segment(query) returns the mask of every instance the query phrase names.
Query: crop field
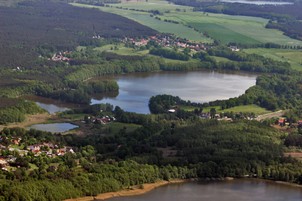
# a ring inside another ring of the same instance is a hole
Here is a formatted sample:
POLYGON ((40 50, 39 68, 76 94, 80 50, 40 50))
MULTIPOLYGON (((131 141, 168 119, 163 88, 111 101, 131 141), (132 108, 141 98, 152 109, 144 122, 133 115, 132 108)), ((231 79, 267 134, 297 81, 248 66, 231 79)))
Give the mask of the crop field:
POLYGON ((223 43, 226 44, 230 42, 236 42, 244 44, 250 44, 265 43, 269 42, 274 43, 285 45, 301 45, 302 42, 297 40, 292 39, 286 36, 280 31, 272 29, 266 29, 265 26, 268 22, 266 19, 254 17, 234 16, 226 15, 222 14, 218 14, 195 12, 171 12, 163 15, 168 19, 181 22, 185 24, 195 28, 203 33, 207 33, 211 38, 218 40, 223 43))
POLYGON ((280 61, 288 62, 290 63, 292 68, 296 70, 302 71, 302 50, 298 50, 280 49, 270 49, 260 48, 256 48, 254 49, 244 49, 244 52, 251 54, 253 54, 252 53, 261 55, 275 60, 280 61))
POLYGON ((176 11, 174 10, 179 9, 182 11, 187 10, 185 11, 192 10, 192 8, 193 7, 176 5, 167 1, 163 0, 147 0, 149 1, 143 0, 134 1, 123 1, 122 3, 118 4, 113 4, 124 8, 140 10, 157 10, 161 12, 176 11))
MULTIPOLYGON (((297 40, 292 39, 286 36, 280 31, 272 29, 266 29, 265 26, 269 20, 257 17, 237 16, 197 12, 193 12, 192 7, 174 5, 161 0, 148 0, 148 2, 144 1, 134 2, 130 1, 119 4, 109 4, 109 7, 98 7, 100 10, 120 15, 136 21, 160 32, 168 33, 172 33, 180 37, 189 39, 195 41, 206 42, 210 42, 214 39, 226 44, 230 42, 235 42, 245 44, 275 43, 283 45, 302 45, 302 42, 297 40), (156 15, 160 20, 150 16, 150 13, 145 11, 157 10, 162 13, 160 15, 156 15), (173 21, 179 23, 168 22, 166 21, 173 21)), ((80 4, 72 4, 74 5, 84 7, 96 7, 80 4)))

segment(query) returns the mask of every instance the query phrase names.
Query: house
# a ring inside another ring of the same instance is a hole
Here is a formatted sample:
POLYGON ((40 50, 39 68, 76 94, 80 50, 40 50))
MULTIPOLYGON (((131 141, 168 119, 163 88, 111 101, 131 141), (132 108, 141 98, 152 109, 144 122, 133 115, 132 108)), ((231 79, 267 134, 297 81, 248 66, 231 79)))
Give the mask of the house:
POLYGON ((284 118, 279 118, 278 123, 278 125, 283 126, 285 126, 286 119, 284 118))
POLYGON ((21 138, 13 138, 12 141, 13 144, 18 145, 20 144, 21 138))
POLYGON ((230 47, 231 51, 237 52, 241 50, 236 46, 230 46, 229 49, 230 47))
POLYGON ((8 163, 5 158, 1 157, 0 160, 0 168, 2 168, 2 169, 8 166, 8 163))
POLYGON ((199 117, 202 119, 210 119, 211 118, 210 113, 201 113, 201 115, 199 117))
POLYGON ((32 145, 28 147, 28 150, 35 154, 39 154, 40 153, 40 149, 41 149, 40 145, 32 145))
POLYGON ((174 109, 169 109, 168 112, 171 113, 175 113, 177 111, 174 109))

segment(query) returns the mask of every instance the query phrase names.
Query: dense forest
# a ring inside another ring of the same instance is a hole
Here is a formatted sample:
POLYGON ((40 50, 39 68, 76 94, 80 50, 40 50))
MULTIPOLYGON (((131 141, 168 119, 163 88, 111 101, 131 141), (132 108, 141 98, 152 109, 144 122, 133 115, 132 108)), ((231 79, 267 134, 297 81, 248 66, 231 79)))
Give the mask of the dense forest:
POLYGON ((49 51, 53 52, 60 51, 72 50, 82 42, 91 39, 94 35, 107 38, 114 37, 132 36, 133 37, 150 35, 154 35, 156 31, 120 16, 99 11, 99 10, 80 8, 69 5, 65 3, 56 3, 49 1, 39 1, 35 2, 21 2, 15 7, 0 7, 0 24, 1 28, 0 33, 0 67, 30 67, 39 64, 38 55, 45 51, 49 51))
POLYGON ((29 114, 33 114, 43 112, 45 112, 33 102, 23 100, 19 99, 4 98, 0 98, 0 125, 10 123, 17 122, 21 122, 25 120, 25 115, 29 114))
MULTIPOLYGON (((135 185, 176 178, 222 178, 227 176, 238 177, 255 177, 301 183, 301 162, 289 157, 283 157, 283 142, 284 134, 259 122, 253 121, 220 122, 216 120, 201 120, 197 118, 192 118, 185 121, 166 116, 159 115, 156 121, 144 115, 134 117, 134 115, 115 108, 114 112, 119 121, 126 121, 125 117, 129 115, 129 120, 135 118, 140 119, 141 127, 129 133, 126 128, 122 128, 118 133, 114 134, 109 130, 100 128, 95 134, 83 137, 71 135, 52 134, 40 131, 18 129, 4 129, 1 133, 1 138, 6 140, 2 143, 13 143, 7 139, 18 137, 22 139, 21 144, 28 147, 34 144, 47 142, 61 146, 72 146, 76 154, 69 153, 53 158, 43 155, 28 154, 25 158, 13 152, 2 151, 2 155, 15 154, 16 158, 15 162, 11 162, 11 166, 20 166, 17 170, 12 172, 0 171, 0 192, 3 200, 26 200, 30 199, 49 200, 60 200, 72 197, 96 195, 100 193, 120 190, 135 185), (31 191, 26 190, 30 187, 31 191)), ((293 139, 288 136, 285 141, 286 146, 293 139)))

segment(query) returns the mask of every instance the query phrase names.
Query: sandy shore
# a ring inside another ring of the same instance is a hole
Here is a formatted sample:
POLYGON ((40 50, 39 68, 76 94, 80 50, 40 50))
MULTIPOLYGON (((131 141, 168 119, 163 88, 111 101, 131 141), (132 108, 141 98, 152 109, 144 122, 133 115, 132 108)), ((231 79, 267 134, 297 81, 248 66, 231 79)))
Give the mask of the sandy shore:
POLYGON ((48 120, 52 117, 50 114, 46 113, 40 113, 42 114, 28 115, 27 114, 25 121, 17 123, 13 123, 6 125, 0 125, 0 132, 3 128, 8 127, 6 128, 18 127, 25 128, 31 125, 36 124, 42 123, 47 121, 48 120))
POLYGON ((274 181, 275 183, 289 186, 294 187, 302 188, 302 185, 301 185, 294 183, 287 182, 281 181, 274 181))
POLYGON ((111 192, 100 194, 96 196, 92 197, 92 196, 81 197, 81 198, 70 199, 64 200, 67 201, 86 201, 99 200, 103 200, 108 199, 114 197, 118 197, 131 196, 140 195, 148 192, 158 187, 169 184, 176 183, 181 183, 189 181, 187 180, 182 180, 178 179, 180 180, 163 181, 159 181, 154 183, 146 184, 143 185, 143 188, 139 188, 138 186, 134 187, 131 189, 123 190, 116 192, 111 192))

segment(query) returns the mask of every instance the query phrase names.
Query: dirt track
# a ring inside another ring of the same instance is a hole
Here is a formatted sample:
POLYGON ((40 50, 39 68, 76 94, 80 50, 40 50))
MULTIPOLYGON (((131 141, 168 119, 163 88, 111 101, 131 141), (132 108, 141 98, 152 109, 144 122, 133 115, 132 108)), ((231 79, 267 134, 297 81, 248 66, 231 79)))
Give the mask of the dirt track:
POLYGON ((280 117, 284 115, 285 113, 285 111, 284 110, 280 110, 275 112, 265 114, 263 115, 259 115, 256 119, 257 121, 261 121, 265 119, 268 119, 276 117, 280 117))

